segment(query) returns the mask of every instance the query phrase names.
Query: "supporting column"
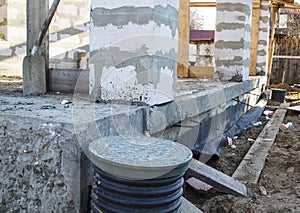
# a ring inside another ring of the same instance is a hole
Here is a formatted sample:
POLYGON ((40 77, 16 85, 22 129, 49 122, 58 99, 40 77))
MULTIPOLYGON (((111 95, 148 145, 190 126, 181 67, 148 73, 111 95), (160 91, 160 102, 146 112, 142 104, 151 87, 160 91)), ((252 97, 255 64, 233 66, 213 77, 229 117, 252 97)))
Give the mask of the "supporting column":
POLYGON ((251 55, 250 62, 250 75, 255 76, 256 74, 256 67, 257 57, 258 45, 260 22, 260 10, 261 0, 253 0, 252 3, 252 15, 251 34, 251 40, 250 57, 251 55))
POLYGON ((271 3, 268 1, 261 1, 260 18, 260 23, 258 41, 257 53, 256 64, 256 74, 259 75, 267 75, 268 67, 268 60, 269 52, 268 50, 269 46, 270 30, 270 26, 269 22, 270 18, 270 9, 271 3))
POLYGON ((34 56, 31 56, 31 51, 33 47, 37 41, 41 27, 47 16, 49 8, 48 0, 43 1, 37 0, 27 0, 27 39, 26 43, 27 47, 27 55, 23 61, 23 94, 27 95, 38 94, 44 94, 47 90, 48 68, 48 36, 45 37, 39 49, 38 55, 34 56))
POLYGON ((91 56, 90 63, 90 95, 93 100, 133 102, 137 102, 150 105, 160 104, 174 100, 176 86, 177 72, 178 40, 178 18, 179 0, 150 0, 104 1, 92 0, 91 16, 90 45, 91 56))
POLYGON ((181 78, 182 77, 188 77, 189 73, 188 74, 189 62, 189 42, 190 22, 190 2, 186 0, 180 0, 179 19, 179 39, 178 60, 178 69, 177 76, 181 78))
POLYGON ((250 22, 251 16, 252 0, 233 1, 225 0, 217 0, 216 3, 217 12, 216 23, 215 46, 215 58, 216 62, 215 71, 215 79, 223 81, 243 81, 248 80, 249 76, 250 56, 250 42, 251 26, 250 22))
MULTIPOLYGON (((44 1, 36 0, 27 0, 27 55, 30 55, 32 48, 34 45, 38 37, 39 32, 44 21, 48 13, 49 8, 49 4, 48 0, 42 0, 44 1)), ((48 40, 47 36, 46 36, 43 43, 42 44, 40 50, 40 55, 43 56, 47 57, 48 51, 48 40)))

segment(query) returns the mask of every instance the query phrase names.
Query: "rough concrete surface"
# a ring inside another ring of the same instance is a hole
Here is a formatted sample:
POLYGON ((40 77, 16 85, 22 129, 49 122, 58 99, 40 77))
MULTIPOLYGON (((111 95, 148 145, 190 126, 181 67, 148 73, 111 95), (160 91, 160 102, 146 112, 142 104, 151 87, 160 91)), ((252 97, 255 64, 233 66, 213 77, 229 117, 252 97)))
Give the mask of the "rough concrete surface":
POLYGON ((129 129, 128 125, 137 127, 136 131, 143 132, 143 109, 140 107, 114 106, 102 104, 95 106, 86 100, 79 103, 72 98, 73 104, 61 104, 65 97, 32 97, 0 95, 0 137, 1 145, 0 153, 2 166, 0 177, 0 212, 86 212, 88 196, 88 188, 91 171, 90 163, 86 158, 83 151, 88 143, 100 136, 115 135, 129 129), (85 117, 84 123, 74 124, 72 111, 76 106, 86 112, 84 108, 94 107, 94 116, 90 117, 85 114, 81 115, 77 108, 78 118, 83 119, 85 117), (122 130, 121 125, 128 124, 122 130))

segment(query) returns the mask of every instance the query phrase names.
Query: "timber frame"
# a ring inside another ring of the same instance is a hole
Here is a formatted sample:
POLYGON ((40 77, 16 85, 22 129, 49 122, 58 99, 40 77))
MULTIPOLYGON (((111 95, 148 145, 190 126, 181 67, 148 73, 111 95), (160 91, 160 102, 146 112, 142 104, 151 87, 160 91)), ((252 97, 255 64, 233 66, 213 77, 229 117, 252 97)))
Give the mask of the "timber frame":
MULTIPOLYGON (((268 64, 266 72, 267 72, 268 80, 271 73, 273 57, 275 42, 274 36, 276 23, 278 18, 277 15, 279 8, 300 9, 300 5, 296 4, 294 0, 253 0, 252 7, 252 13, 251 36, 251 40, 250 55, 251 55, 249 75, 251 76, 255 76, 257 72, 257 64, 256 66, 258 51, 259 31, 261 11, 261 2, 266 1, 271 2, 271 30, 269 46, 268 51, 268 57, 267 62, 268 64)), ((189 0, 180 0, 179 23, 179 39, 178 62, 178 67, 177 76, 181 78, 184 77, 189 77, 188 57, 189 51, 189 35, 190 11, 190 7, 216 7, 216 2, 189 2, 189 0)))

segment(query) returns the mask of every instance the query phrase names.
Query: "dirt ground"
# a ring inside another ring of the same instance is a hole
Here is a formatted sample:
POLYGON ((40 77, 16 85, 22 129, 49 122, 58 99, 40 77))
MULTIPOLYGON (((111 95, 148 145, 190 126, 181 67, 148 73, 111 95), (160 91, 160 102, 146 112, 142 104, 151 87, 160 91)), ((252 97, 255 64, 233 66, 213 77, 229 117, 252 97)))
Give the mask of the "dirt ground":
POLYGON ((22 78, 18 76, 10 76, 0 75, 0 93, 5 94, 9 94, 13 93, 15 94, 22 93, 22 78))
MULTIPOLYGON (((283 123, 292 122, 294 127, 289 129, 285 132, 281 131, 278 133, 274 144, 269 152, 265 165, 257 185, 247 185, 248 197, 236 197, 219 192, 213 191, 205 195, 199 193, 187 186, 184 196, 204 212, 211 213, 230 213, 234 212, 238 213, 259 212, 300 212, 300 118, 299 114, 288 112, 283 123), (263 196, 262 189, 266 190, 267 194, 263 196)), ((232 175, 251 145, 247 138, 256 139, 263 127, 268 122, 263 115, 260 119, 264 125, 260 127, 254 127, 247 131, 243 132, 235 142, 236 147, 235 151, 229 148, 225 149, 219 160, 216 160, 208 162, 209 165, 230 176, 232 175)))

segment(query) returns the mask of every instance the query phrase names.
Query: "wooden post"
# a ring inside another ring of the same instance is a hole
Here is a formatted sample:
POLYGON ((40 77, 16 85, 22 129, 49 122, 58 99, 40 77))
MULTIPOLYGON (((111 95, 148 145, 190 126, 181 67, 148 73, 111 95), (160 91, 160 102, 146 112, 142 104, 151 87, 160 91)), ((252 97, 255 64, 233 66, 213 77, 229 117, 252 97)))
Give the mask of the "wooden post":
POLYGON ((178 38, 179 42, 178 47, 178 58, 177 71, 177 75, 179 78, 184 77, 188 77, 188 73, 189 53, 189 45, 190 17, 190 5, 189 0, 180 0, 179 17, 179 34, 178 38))
POLYGON ((258 49, 258 39, 259 35, 260 17, 260 0, 253 0, 252 5, 252 17, 251 36, 250 59, 250 75, 255 77, 256 73, 257 53, 258 49))
POLYGON ((271 71, 272 69, 273 56, 275 45, 275 24, 277 21, 277 15, 278 9, 279 9, 277 5, 276 6, 272 6, 272 25, 271 29, 272 29, 270 41, 269 52, 268 65, 267 82, 267 86, 269 86, 270 82, 271 71))

